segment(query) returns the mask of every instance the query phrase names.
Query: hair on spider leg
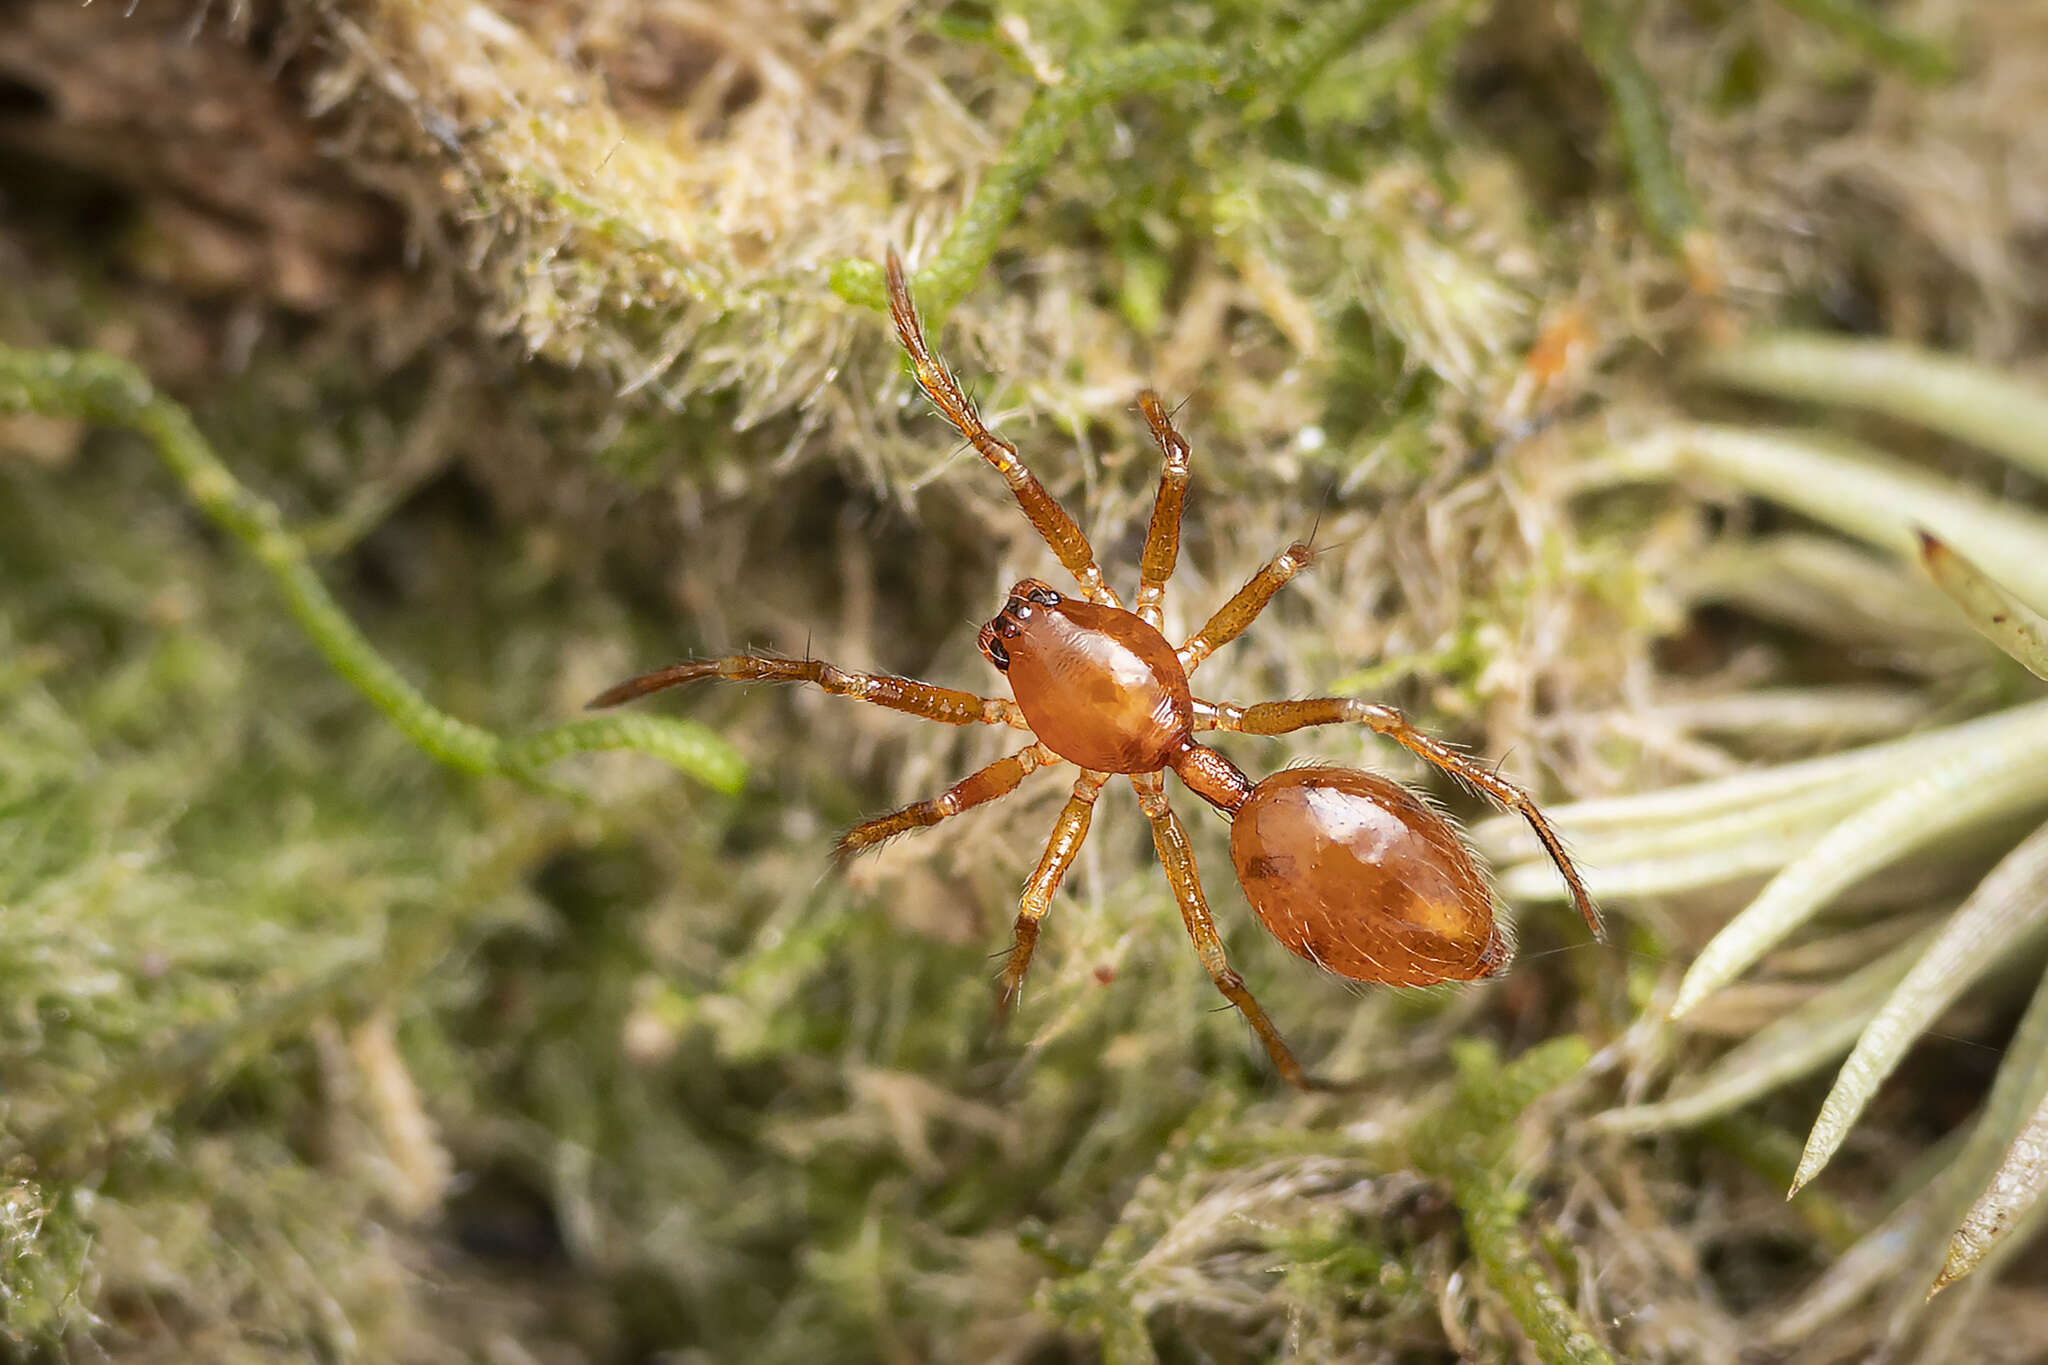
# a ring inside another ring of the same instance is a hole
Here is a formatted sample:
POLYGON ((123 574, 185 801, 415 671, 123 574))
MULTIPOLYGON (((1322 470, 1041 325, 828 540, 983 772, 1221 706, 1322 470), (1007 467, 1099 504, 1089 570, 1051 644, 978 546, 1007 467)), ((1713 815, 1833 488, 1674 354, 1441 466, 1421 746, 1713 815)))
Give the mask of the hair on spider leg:
POLYGON ((1334 480, 1324 484, 1324 492, 1307 536, 1299 542, 1309 554, 1309 563, 1303 566, 1304 570, 1329 557, 1364 542, 1368 537, 1363 533, 1343 540, 1327 543, 1320 542, 1320 527, 1340 495, 1340 488, 1334 480))
POLYGON ((1322 522, 1336 499, 1339 491, 1337 482, 1333 479, 1324 481, 1323 493, 1317 504, 1315 516, 1305 542, 1313 553, 1317 548, 1317 540, 1322 522))
MULTIPOLYGON (((1141 413, 1145 411, 1146 398, 1157 394, 1157 386, 1147 384, 1126 408, 1126 411, 1141 413)), ((1170 423, 1176 421, 1181 413, 1194 398, 1190 392, 1170 407, 1161 407, 1170 423)))

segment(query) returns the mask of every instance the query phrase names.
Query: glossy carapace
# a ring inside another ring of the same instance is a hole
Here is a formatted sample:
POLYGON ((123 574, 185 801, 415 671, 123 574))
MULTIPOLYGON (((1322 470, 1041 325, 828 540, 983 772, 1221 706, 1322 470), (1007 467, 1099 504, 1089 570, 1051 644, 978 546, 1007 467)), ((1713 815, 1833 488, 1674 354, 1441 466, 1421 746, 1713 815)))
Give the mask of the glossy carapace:
POLYGON ((1008 676, 1014 697, 1035 735, 1061 757, 1085 770, 1118 773, 1158 771, 1190 741, 1194 717, 1187 674, 1164 635, 1132 612, 1063 596, 1041 581, 1027 579, 1015 585, 1002 611, 980 632, 981 651, 1008 676))

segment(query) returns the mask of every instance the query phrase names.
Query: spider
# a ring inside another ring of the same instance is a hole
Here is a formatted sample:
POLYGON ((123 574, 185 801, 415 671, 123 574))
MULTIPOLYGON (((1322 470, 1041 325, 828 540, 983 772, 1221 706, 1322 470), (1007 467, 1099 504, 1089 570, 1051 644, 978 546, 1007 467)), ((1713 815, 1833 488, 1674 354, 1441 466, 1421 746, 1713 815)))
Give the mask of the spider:
POLYGON ((699 679, 804 683, 938 723, 1003 725, 1031 734, 1033 742, 923 801, 857 825, 836 846, 842 859, 1006 796, 1034 772, 1068 762, 1080 770, 1040 859, 1024 887, 996 1004, 999 1022, 1021 990, 1050 903, 1086 837, 1099 792, 1114 774, 1129 777, 1194 947, 1216 987, 1248 1020, 1283 1078, 1303 1091, 1340 1088, 1307 1074, 1227 958, 1202 890, 1188 838, 1164 791, 1165 770, 1231 820, 1230 854, 1243 890, 1262 924, 1294 954, 1349 980, 1410 987, 1484 978, 1504 968, 1513 945, 1493 916, 1491 888, 1449 821, 1419 794, 1382 775, 1330 765, 1288 767, 1255 784, 1227 757, 1196 739, 1212 729, 1268 736, 1324 724, 1361 723, 1524 816, 1556 865, 1589 929, 1602 938, 1599 913, 1555 833, 1528 794, 1487 767, 1417 729, 1392 706, 1332 697, 1237 706, 1193 696, 1188 678, 1211 653, 1238 637, 1313 556, 1302 542, 1280 552, 1177 649, 1161 634, 1163 591, 1176 565, 1191 451, 1154 391, 1140 393, 1137 404, 1165 460, 1130 609, 1106 583, 1087 538, 1006 441, 990 430, 925 337, 899 259, 892 250, 885 266, 892 323, 919 385, 936 408, 1005 480, 1024 514, 1081 589, 1077 597, 1025 578, 978 635, 980 652, 1008 679, 1014 700, 986 697, 902 677, 845 670, 821 660, 743 655, 681 663, 622 682, 590 703, 603 708, 699 679))

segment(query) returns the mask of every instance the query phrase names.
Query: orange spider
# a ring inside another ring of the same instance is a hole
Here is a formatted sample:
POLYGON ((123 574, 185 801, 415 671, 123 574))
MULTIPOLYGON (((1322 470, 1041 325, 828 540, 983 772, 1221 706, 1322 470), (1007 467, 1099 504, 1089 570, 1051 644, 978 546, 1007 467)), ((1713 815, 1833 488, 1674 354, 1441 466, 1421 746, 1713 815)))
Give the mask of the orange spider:
POLYGON ((1007 795, 1035 770, 1067 762, 1082 770, 1023 894, 997 1003, 1004 1012, 1021 989, 1049 903, 1084 841, 1098 794, 1113 773, 1129 775, 1194 946, 1218 989, 1248 1019, 1283 1077, 1300 1089, 1335 1088, 1308 1075, 1225 957, 1183 828, 1164 795, 1165 769, 1232 820, 1231 854, 1242 888, 1264 926, 1294 953, 1342 977, 1403 987, 1482 978, 1501 970, 1512 944, 1493 917, 1491 889, 1450 823, 1415 792, 1381 775, 1329 765, 1290 767, 1253 784, 1230 760, 1194 737, 1211 729, 1274 736, 1312 725, 1360 722, 1524 816, 1559 869, 1586 924, 1601 937, 1600 916, 1553 830, 1525 791, 1413 726, 1393 707, 1341 697, 1235 706, 1194 697, 1188 677, 1215 650, 1239 636, 1312 556, 1299 542, 1276 556, 1177 650, 1162 634, 1159 602, 1176 563, 1190 452, 1155 392, 1140 393, 1138 404, 1165 459, 1131 610, 1107 586, 1085 535, 1003 439, 992 433, 925 339, 899 260, 892 251, 886 265, 892 320, 919 384, 939 411, 1005 479, 1022 510, 1082 590, 1072 598, 1035 579, 1021 580, 979 636, 980 651, 1009 679, 1014 701, 968 693, 902 677, 845 671, 827 662, 746 655, 682 663, 623 682, 590 703, 601 708, 699 678, 804 683, 944 724, 1001 724, 1029 732, 1034 743, 968 776, 941 794, 852 828, 837 845, 844 857, 1007 795))

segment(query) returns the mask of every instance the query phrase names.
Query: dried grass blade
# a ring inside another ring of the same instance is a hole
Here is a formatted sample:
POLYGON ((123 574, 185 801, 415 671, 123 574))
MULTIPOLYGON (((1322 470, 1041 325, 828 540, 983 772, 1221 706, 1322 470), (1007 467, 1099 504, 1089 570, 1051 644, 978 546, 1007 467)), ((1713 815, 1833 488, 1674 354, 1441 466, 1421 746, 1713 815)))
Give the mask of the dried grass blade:
POLYGON ((1711 474, 1906 558, 1918 557, 1917 527, 1925 526, 1953 543, 1970 545, 1979 565, 2025 600, 2048 601, 2048 518, 1974 492, 1857 443, 1790 431, 1699 424, 1664 428, 1620 447, 1604 466, 1591 471, 1604 478, 1667 478, 1690 469, 1711 474))
POLYGON ((1761 337, 1710 355, 1700 369, 1704 378, 1736 388, 1788 398, 1852 406, 1910 421, 1979 446, 2036 473, 2048 474, 2048 392, 1982 366, 1906 345, 1791 333, 1761 337))
MULTIPOLYGON (((1739 844, 1686 851, 1637 861, 1601 864, 1589 858, 1581 847, 1573 846, 1573 858, 1591 894, 1599 900, 1667 894, 1712 886, 1781 869, 1814 844, 1811 833, 1788 838, 1761 838, 1739 844)), ((1496 879, 1504 896, 1516 902, 1535 903, 1567 900, 1568 892, 1547 860, 1530 860, 1504 870, 1496 879)))
POLYGON ((1974 1270, 2035 1206, 2048 1183, 2048 1101, 2043 1102, 2015 1137, 1989 1183, 1969 1209, 1949 1245, 1948 1256, 1930 1292, 1938 1292, 1974 1270))
MULTIPOLYGON (((1931 757, 1960 748, 1996 748, 2048 721, 2048 702, 2036 702, 1951 726, 1823 757, 1778 765, 1748 773, 1623 797, 1603 798, 1550 807, 1549 814, 1556 827, 1580 845, 1599 838, 1609 826, 1622 836, 1654 823, 1684 827, 1736 812, 1751 811, 1764 804, 1809 798, 1824 803, 1828 793, 1854 784, 1874 796, 1896 784, 1902 775, 1922 771, 1931 757)), ((1541 850, 1518 816, 1489 817, 1473 826, 1474 839, 1491 858, 1536 856, 1541 850)))
MULTIPOLYGON (((2016 1028, 1990 1092, 1960 1152, 1932 1182, 1935 1202, 1928 1227, 1938 1230, 1960 1226, 1976 1198, 1991 1181, 2012 1140, 2038 1105, 2048 1101, 2048 977, 2043 978, 2016 1028)), ((1950 1250, 1931 1239, 1916 1260, 1912 1279, 1933 1286, 1950 1250)), ((1888 1334, 1893 1341, 1904 1337, 1921 1306, 1907 1301, 1896 1308, 1888 1334)), ((2010 1236, 1991 1250, 1978 1269, 2000 1262, 2017 1247, 2010 1236)), ((2038 1222, 2043 1209, 2039 1206, 2020 1220, 2021 1227, 2038 1222)))
MULTIPOLYGON (((2011 1039, 1989 1096, 1969 1129, 1937 1145, 1955 1147, 1944 1156, 1932 1157, 1917 1188, 1882 1222, 1842 1255, 1767 1332, 1768 1343, 1781 1346, 1802 1342, 1855 1304, 1882 1280, 1901 1276, 1904 1283, 1930 1283, 1946 1250, 1930 1233, 1957 1226, 1975 1193, 1982 1188, 2014 1132, 2048 1090, 2048 980, 2038 988, 2011 1039)), ((1893 1343, 1904 1339, 1923 1315, 1924 1302, 1907 1295, 1898 1301, 1885 1334, 1893 1343)))
POLYGON ((1636 1134, 1694 1125, 1714 1119, 1822 1066, 1848 1049, 1928 946, 1933 933, 1920 934, 1825 989, 1726 1053, 1683 1093, 1652 1103, 1608 1111, 1591 1119, 1589 1126, 1601 1132, 1636 1134))
POLYGON ((2048 724, 2036 724, 2005 747, 1973 746, 1956 751, 1888 795, 1838 824, 1807 852, 1786 866, 1747 907, 1707 945, 1682 982, 1670 1016, 1680 1018, 1708 995, 1735 978, 1856 880, 1956 831, 2048 800, 2048 724))
POLYGON ((1972 626, 2036 676, 2048 680, 2048 620, 2000 585, 1959 552, 1934 535, 1922 530, 1919 534, 1922 562, 1935 582, 1961 609, 1972 626))
POLYGON ((1794 1194, 1824 1168, 1883 1080, 1890 1075, 1913 1042, 1972 982, 2048 921, 2048 825, 2015 847, 1987 876, 1949 920, 1865 1030, 1838 1075, 1811 1132, 1791 1187, 1794 1194))

